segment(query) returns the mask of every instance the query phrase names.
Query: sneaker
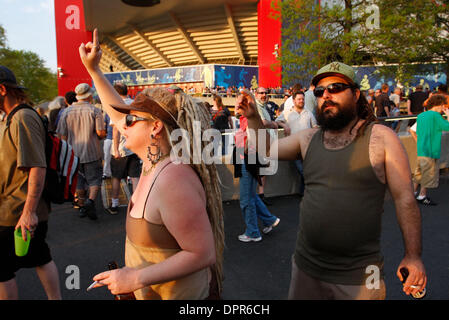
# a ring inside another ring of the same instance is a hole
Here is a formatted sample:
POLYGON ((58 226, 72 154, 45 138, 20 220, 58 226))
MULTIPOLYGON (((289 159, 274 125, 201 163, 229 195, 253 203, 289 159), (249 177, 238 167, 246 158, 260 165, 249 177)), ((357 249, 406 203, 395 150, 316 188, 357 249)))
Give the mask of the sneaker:
POLYGON ((417 199, 418 202, 425 205, 434 206, 438 204, 434 202, 430 199, 430 198, 426 196, 425 198, 421 199, 417 199))
POLYGON ((111 206, 107 208, 107 212, 111 214, 111 215, 115 215, 118 214, 118 206, 111 206))
POLYGON ((258 242, 262 240, 262 237, 253 238, 246 235, 247 234, 243 234, 238 236, 238 239, 243 242, 249 242, 253 241, 254 242, 258 242))
POLYGON ((82 206, 83 207, 79 207, 79 217, 82 218, 86 217, 87 215, 87 211, 86 207, 82 206))
POLYGON ((87 212, 87 216, 92 220, 96 220, 97 218, 95 204, 93 200, 89 199, 86 202, 85 207, 87 212))
POLYGON ((275 222, 270 226, 269 226, 266 227, 262 230, 264 234, 267 234, 272 231, 272 229, 278 225, 280 221, 280 220, 278 217, 275 222))

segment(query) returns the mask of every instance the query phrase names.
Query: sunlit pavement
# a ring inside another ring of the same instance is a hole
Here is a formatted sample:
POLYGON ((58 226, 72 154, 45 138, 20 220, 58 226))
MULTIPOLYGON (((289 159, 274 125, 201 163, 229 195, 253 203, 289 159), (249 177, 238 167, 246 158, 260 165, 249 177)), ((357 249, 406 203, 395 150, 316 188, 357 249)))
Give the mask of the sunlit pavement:
MULTIPOLYGON (((286 299, 290 278, 291 257, 294 249, 298 227, 300 197, 296 196, 284 196, 270 199, 273 204, 268 208, 281 219, 281 223, 268 235, 263 235, 263 241, 256 243, 241 243, 236 237, 245 231, 238 201, 224 202, 226 243, 225 256, 225 275, 223 299, 268 300, 286 299)), ((48 240, 54 260, 59 270, 63 299, 113 299, 106 288, 98 288, 87 292, 86 288, 91 284, 94 275, 107 269, 108 262, 114 260, 122 267, 124 263, 125 219, 126 208, 121 208, 118 215, 112 216, 100 209, 100 201, 97 201, 98 221, 78 217, 77 211, 68 204, 54 206, 50 219, 48 240), (79 273, 79 290, 77 287, 79 273)), ((438 189, 429 191, 429 196, 439 204, 434 207, 420 206, 423 219, 423 257, 429 278, 427 299, 449 299, 449 174, 440 177, 440 185, 438 189)), ((396 269, 403 256, 403 241, 396 219, 393 201, 387 195, 383 218, 382 245, 385 261, 385 278, 387 289, 387 299, 412 299, 402 294, 402 286, 396 276, 396 269)), ((34 269, 22 269, 17 274, 20 299, 47 299, 34 269)))

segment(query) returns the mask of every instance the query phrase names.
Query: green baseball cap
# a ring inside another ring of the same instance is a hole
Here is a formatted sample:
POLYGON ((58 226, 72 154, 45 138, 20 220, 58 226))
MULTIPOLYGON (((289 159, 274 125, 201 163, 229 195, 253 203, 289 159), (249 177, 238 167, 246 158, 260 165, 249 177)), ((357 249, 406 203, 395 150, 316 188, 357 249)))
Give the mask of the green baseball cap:
POLYGON ((350 82, 351 84, 356 85, 356 77, 355 70, 350 66, 340 62, 332 62, 319 69, 315 75, 312 80, 312 83, 315 87, 319 81, 327 76, 338 75, 342 76, 350 82))

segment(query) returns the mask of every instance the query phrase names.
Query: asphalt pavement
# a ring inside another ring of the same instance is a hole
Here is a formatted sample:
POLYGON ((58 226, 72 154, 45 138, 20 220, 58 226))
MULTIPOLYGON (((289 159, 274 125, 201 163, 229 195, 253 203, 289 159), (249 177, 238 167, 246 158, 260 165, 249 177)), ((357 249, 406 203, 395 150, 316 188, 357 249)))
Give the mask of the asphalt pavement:
MULTIPOLYGON (((264 236, 262 241, 257 243, 241 243, 236 237, 244 231, 244 224, 238 201, 224 202, 226 243, 224 262, 224 283, 223 298, 227 300, 286 300, 290 278, 291 258, 295 245, 298 227, 300 197, 296 195, 270 198, 272 204, 269 209, 282 220, 280 224, 268 235, 264 236)), ((124 263, 125 221, 126 208, 121 208, 119 214, 113 216, 100 209, 101 201, 97 200, 97 207, 99 219, 95 221, 78 217, 78 212, 68 204, 54 205, 49 222, 48 242, 55 262, 58 268, 63 299, 70 300, 111 300, 112 296, 106 288, 98 288, 87 292, 86 288, 91 284, 94 275, 107 269, 108 262, 114 260, 122 267, 124 263)), ((438 189, 429 191, 429 196, 439 204, 434 207, 420 206, 423 220, 423 258, 428 276, 427 295, 426 300, 436 300, 449 299, 449 211, 449 174, 440 177, 440 185, 438 189)), ((387 300, 411 300, 402 291, 402 285, 396 277, 396 269, 403 256, 403 240, 396 218, 393 201, 387 194, 384 207, 382 236, 381 240, 385 266, 385 279, 387 290, 387 300)), ((20 299, 35 300, 45 300, 46 296, 34 269, 23 269, 17 272, 20 299)))

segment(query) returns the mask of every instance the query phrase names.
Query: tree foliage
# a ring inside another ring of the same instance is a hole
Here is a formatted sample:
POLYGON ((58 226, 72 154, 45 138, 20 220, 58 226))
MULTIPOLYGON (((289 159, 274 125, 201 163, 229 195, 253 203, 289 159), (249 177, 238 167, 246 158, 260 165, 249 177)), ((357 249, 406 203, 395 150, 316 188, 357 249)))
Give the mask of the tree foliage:
POLYGON ((381 16, 381 23, 379 28, 372 31, 369 35, 370 40, 368 50, 372 53, 375 62, 393 63, 397 65, 399 76, 407 79, 415 72, 417 67, 415 63, 421 63, 440 62, 446 65, 445 73, 449 76, 449 1, 425 0, 416 0, 412 1, 400 0, 396 0, 393 2, 386 0, 378 0, 377 3, 379 7, 381 16))
POLYGON ((4 48, 6 45, 6 36, 4 28, 0 25, 0 48, 4 48))
POLYGON ((349 1, 322 1, 320 6, 317 0, 275 0, 271 3, 273 8, 281 13, 277 18, 282 19, 282 46, 280 60, 283 67, 283 81, 287 83, 299 82, 306 85, 319 67, 336 60, 349 64, 360 64, 366 62, 365 41, 366 25, 362 23, 368 19, 370 13, 366 11, 371 1, 367 0, 349 1))
POLYGON ((408 80, 417 68, 416 63, 443 62, 446 66, 445 72, 449 77, 449 0, 329 0, 321 0, 319 6, 317 0, 273 0, 272 7, 281 13, 277 18, 282 19, 283 44, 281 49, 280 62, 283 67, 283 78, 285 83, 308 81, 320 66, 335 60, 352 65, 376 65, 395 64, 395 68, 380 68, 382 73, 394 72, 398 80, 408 80))
POLYGON ((0 25, 0 65, 3 65, 11 69, 14 73, 19 83, 28 89, 27 93, 33 103, 37 104, 51 100, 58 95, 57 88, 57 78, 56 74, 52 72, 45 66, 45 62, 35 53, 30 51, 16 50, 7 47, 5 30, 0 25))

